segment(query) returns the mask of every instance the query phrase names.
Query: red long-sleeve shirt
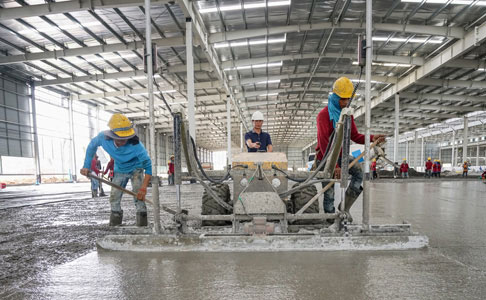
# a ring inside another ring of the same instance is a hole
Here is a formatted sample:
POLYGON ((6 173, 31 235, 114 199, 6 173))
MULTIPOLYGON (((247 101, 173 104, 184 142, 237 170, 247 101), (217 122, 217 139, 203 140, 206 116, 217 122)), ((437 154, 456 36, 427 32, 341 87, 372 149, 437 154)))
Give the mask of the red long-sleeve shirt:
POLYGON ((432 161, 427 161, 425 164, 426 170, 431 170, 433 166, 433 165, 432 161))
POLYGON ((409 169, 409 165, 406 163, 402 163, 400 167, 400 171, 404 173, 407 172, 408 172, 409 169))
POLYGON ((104 170, 104 175, 110 171, 113 171, 114 169, 114 160, 112 157, 106 167, 105 172, 104 170))
POLYGON ((375 161, 374 160, 371 164, 371 171, 376 171, 376 167, 377 165, 375 161))
POLYGON ((99 175, 100 171, 97 167, 97 159, 95 158, 93 158, 91 162, 91 168, 90 166, 91 171, 93 171, 97 174, 95 175, 99 175))
MULTIPOLYGON (((329 138, 334 130, 332 122, 329 116, 328 105, 325 108, 321 110, 317 117, 317 141, 318 139, 316 150, 317 156, 317 160, 322 160, 322 158, 329 142, 329 138)), ((365 144, 365 136, 359 133, 353 118, 355 117, 351 116, 351 140, 359 144, 365 144)), ((373 139, 373 135, 370 135, 370 141, 374 140, 373 139)))
POLYGON ((168 167, 169 165, 169 174, 174 174, 174 163, 170 162, 169 161, 168 167))

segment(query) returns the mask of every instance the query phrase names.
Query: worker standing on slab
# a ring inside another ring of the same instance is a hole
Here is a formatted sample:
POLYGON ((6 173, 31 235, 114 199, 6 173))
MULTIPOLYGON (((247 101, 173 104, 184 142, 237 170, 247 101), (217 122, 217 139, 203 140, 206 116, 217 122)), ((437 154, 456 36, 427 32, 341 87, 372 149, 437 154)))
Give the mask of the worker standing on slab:
MULTIPOLYGON (((100 172, 100 171, 97 166, 98 157, 95 153, 90 163, 90 171, 95 173, 98 176, 100 172)), ((91 184, 92 198, 98 197, 98 195, 99 181, 94 178, 91 178, 91 184)))
POLYGON ((466 160, 463 164, 463 170, 462 177, 467 177, 468 175, 468 170, 469 166, 467 161, 466 160))
MULTIPOLYGON (((98 169, 99 173, 97 175, 102 177, 102 167, 101 162, 98 156, 96 156, 96 168, 98 169)), ((100 181, 99 184, 99 196, 102 197, 106 196, 102 187, 102 183, 100 181)))
POLYGON ((114 159, 112 158, 110 158, 110 160, 106 167, 105 172, 104 170, 104 174, 105 176, 108 172, 108 177, 110 181, 113 181, 114 173, 114 159))
MULTIPOLYGON (((351 99, 353 93, 354 87, 351 81, 346 77, 340 77, 333 85, 332 92, 328 98, 328 105, 321 110, 317 117, 317 136, 316 159, 316 165, 319 165, 324 156, 326 150, 331 136, 341 115, 341 110, 346 107, 351 99)), ((345 207, 340 207, 340 210, 347 212, 349 215, 349 210, 360 194, 363 189, 361 186, 363 179, 363 173, 359 164, 356 164, 348 169, 351 176, 350 183, 346 193, 345 207)), ((330 188, 324 194, 324 211, 327 213, 335 213, 334 198, 334 189, 330 188)), ((365 144, 365 136, 358 132, 353 116, 351 116, 351 132, 350 136, 352 141, 359 144, 365 144)), ((338 164, 335 169, 334 178, 340 178, 341 174, 341 158, 338 158, 338 164)), ((371 135, 370 140, 379 142, 384 141, 385 135, 371 135)), ((355 158, 350 155, 347 159, 351 162, 355 158)), ((348 219, 352 222, 352 218, 350 214, 348 219)), ((328 183, 322 183, 324 187, 328 183)))
POLYGON ((434 177, 438 177, 438 164, 437 160, 434 160, 432 171, 432 176, 434 177))
POLYGON ((172 154, 168 163, 168 185, 174 185, 174 172, 175 174, 174 167, 175 167, 174 162, 175 156, 173 155, 172 154))
POLYGON ((437 175, 440 179, 441 169, 441 164, 440 160, 437 160, 437 172, 436 177, 437 175))
POLYGON ((408 169, 409 171, 409 166, 406 159, 404 158, 402 163, 400 167, 401 177, 404 178, 409 178, 408 169))
POLYGON ((395 180, 398 176, 399 178, 400 173, 399 175, 400 171, 400 167, 398 163, 399 162, 394 162, 394 166, 393 164, 394 169, 393 172, 395 180))
POLYGON ((262 127, 264 119, 263 112, 255 111, 252 116, 253 129, 245 134, 245 139, 247 147, 248 152, 272 152, 273 148, 271 139, 270 135, 266 132, 262 131, 262 127))
POLYGON ((376 158, 373 158, 370 168, 372 172, 372 178, 373 180, 378 178, 377 171, 377 167, 376 158))
POLYGON ((431 158, 432 157, 428 157, 427 162, 425 164, 425 171, 426 169, 425 175, 426 177, 431 178, 432 174, 432 169, 434 164, 432 163, 431 158))
MULTIPOLYGON (((101 146, 114 160, 114 174, 113 183, 125 188, 130 179, 133 191, 137 193, 137 197, 133 197, 136 208, 136 222, 137 226, 147 226, 147 209, 144 201, 147 191, 147 187, 150 181, 152 173, 152 165, 151 160, 144 146, 139 140, 132 123, 127 117, 121 114, 114 114, 109 121, 108 125, 110 129, 99 133, 96 137, 92 139, 87 148, 85 160, 81 174, 87 176, 89 169, 89 158, 95 154, 98 147, 101 146)), ((111 212, 109 225, 113 226, 122 224, 123 212, 121 205, 122 192, 118 189, 112 188, 110 196, 111 212)))

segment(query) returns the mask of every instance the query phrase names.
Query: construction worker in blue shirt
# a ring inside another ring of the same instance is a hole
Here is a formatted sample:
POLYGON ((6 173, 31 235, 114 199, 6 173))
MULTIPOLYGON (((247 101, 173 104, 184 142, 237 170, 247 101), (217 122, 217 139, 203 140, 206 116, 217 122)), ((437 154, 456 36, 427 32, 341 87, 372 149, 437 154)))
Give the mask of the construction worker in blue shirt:
MULTIPOLYGON (((129 180, 131 180, 132 190, 137 193, 137 197, 133 197, 136 208, 136 222, 137 226, 147 226, 147 209, 144 201, 152 173, 152 167, 151 160, 146 150, 136 134, 135 130, 131 121, 125 116, 121 114, 114 114, 109 121, 108 125, 110 129, 99 133, 89 144, 86 151, 86 156, 83 167, 80 172, 83 175, 87 176, 89 169, 91 160, 98 147, 101 146, 114 160, 114 177, 112 181, 115 184, 125 188, 129 180)), ((122 191, 112 187, 110 196, 111 212, 109 226, 121 225, 123 217, 123 211, 121 208, 122 191)))
POLYGON ((264 121, 264 115, 259 111, 255 111, 252 116, 253 129, 245 134, 245 139, 247 147, 248 152, 272 152, 273 148, 271 139, 270 135, 262 130, 262 126, 264 121))

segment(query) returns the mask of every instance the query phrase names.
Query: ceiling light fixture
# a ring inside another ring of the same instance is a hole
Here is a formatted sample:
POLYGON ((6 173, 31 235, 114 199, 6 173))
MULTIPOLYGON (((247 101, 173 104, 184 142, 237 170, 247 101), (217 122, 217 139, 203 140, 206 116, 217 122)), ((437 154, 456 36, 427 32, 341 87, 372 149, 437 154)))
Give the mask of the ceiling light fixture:
MULTIPOLYGON (((412 67, 412 65, 408 64, 390 63, 378 63, 373 62, 372 65, 380 66, 393 67, 412 67)), ((355 61, 351 63, 354 65, 358 65, 358 62, 355 61)))
POLYGON ((284 64, 283 63, 281 60, 280 62, 274 63, 269 63, 252 65, 235 67, 227 68, 224 69, 224 71, 235 70, 255 69, 261 68, 280 67, 284 64))
POLYGON ((221 48, 234 47, 238 47, 252 45, 272 44, 279 43, 285 43, 286 41, 286 33, 283 37, 284 38, 267 39, 269 38, 259 40, 255 40, 239 42, 226 42, 218 43, 214 44, 214 48, 221 48))
POLYGON ((399 42, 418 43, 422 43, 439 44, 443 43, 444 40, 442 39, 431 39, 427 40, 426 38, 420 39, 422 38, 410 38, 412 39, 404 38, 397 38, 379 37, 376 36, 372 38, 374 42, 375 41, 382 41, 399 42))
MULTIPOLYGON (((263 8, 267 7, 288 6, 291 4, 291 0, 287 0, 283 1, 266 1, 254 3, 245 3, 242 5, 234 5, 220 6, 219 9, 221 12, 238 10, 247 9, 263 8)), ((211 13, 218 12, 218 8, 219 7, 214 7, 210 8, 200 8, 198 12, 202 14, 207 13, 211 13)))

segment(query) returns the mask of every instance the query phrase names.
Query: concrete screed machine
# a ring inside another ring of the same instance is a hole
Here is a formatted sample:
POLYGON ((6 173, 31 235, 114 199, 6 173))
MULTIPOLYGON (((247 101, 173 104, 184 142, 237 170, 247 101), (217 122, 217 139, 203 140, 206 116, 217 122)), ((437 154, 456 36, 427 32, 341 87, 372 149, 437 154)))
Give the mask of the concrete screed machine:
MULTIPOLYGON (((107 236, 97 241, 98 248, 111 250, 176 252, 183 251, 322 251, 345 250, 393 250, 422 248, 428 246, 428 237, 412 232, 410 224, 390 224, 386 225, 354 224, 349 213, 350 203, 346 204, 346 188, 348 184, 348 170, 364 156, 364 152, 350 163, 343 159, 341 163, 342 175, 339 180, 333 178, 334 168, 342 150, 342 157, 348 157, 350 138, 349 134, 351 109, 346 107, 342 113, 323 159, 315 171, 308 172, 298 171, 289 171, 285 153, 241 153, 233 156, 231 168, 224 174, 203 170, 197 157, 195 143, 190 137, 181 113, 174 113, 175 177, 177 205, 175 210, 159 204, 158 177, 153 177, 152 190, 153 227, 146 229, 132 229, 129 233, 107 236), (183 209, 183 202, 180 187, 182 179, 190 179, 197 180, 204 188, 201 215, 194 215, 183 209), (334 182, 340 182, 341 205, 336 205, 336 213, 325 213, 318 200, 327 189, 334 188, 334 182), (174 226, 161 229, 159 207, 173 216, 174 226), (185 155, 189 175, 184 178, 181 173, 181 154, 185 155), (229 184, 232 177, 233 193, 231 197, 229 184), (298 182, 289 189, 289 180, 298 182)), ((373 143, 370 157, 382 158, 387 161, 382 149, 373 143)))

